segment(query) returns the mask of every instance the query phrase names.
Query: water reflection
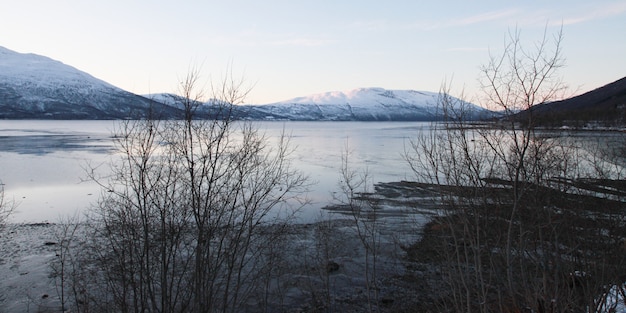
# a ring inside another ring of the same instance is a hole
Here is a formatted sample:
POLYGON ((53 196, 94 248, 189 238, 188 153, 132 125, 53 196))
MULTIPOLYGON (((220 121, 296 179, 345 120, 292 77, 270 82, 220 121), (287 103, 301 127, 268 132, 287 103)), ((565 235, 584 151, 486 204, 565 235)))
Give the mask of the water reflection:
MULTIPOLYGON (((112 134, 121 122, 111 121, 0 121, 0 180, 4 184, 6 196, 19 202, 18 212, 13 220, 19 222, 55 221, 61 215, 83 211, 98 199, 101 190, 94 182, 84 182, 87 167, 95 167, 104 172, 107 168, 107 164, 116 159, 112 134)), ((295 166, 309 176, 314 184, 308 196, 314 202, 302 210, 302 219, 311 219, 319 216, 319 209, 332 201, 340 179, 341 156, 347 145, 351 151, 350 166, 355 169, 367 170, 372 183, 415 179, 402 156, 409 139, 414 138, 420 132, 430 130, 431 124, 422 122, 259 122, 254 125, 272 140, 279 138, 283 130, 291 139, 291 144, 295 151, 291 156, 295 166)), ((609 161, 615 161, 615 153, 623 155, 626 136, 620 133, 578 132, 567 134, 545 132, 546 136, 558 138, 564 144, 591 150, 602 148, 600 154, 609 161), (618 149, 613 151, 606 147, 618 149)))
POLYGON ((113 149, 110 138, 103 137, 99 138, 93 138, 87 135, 65 135, 52 134, 48 135, 36 135, 14 136, 8 136, 0 137, 0 143, 1 151, 6 152, 11 152, 21 154, 26 154, 43 155, 56 152, 60 150, 65 151, 70 151, 89 150, 94 153, 110 153, 113 149))
MULTIPOLYGON (((112 132, 120 124, 114 121, 0 121, 0 179, 5 185, 6 196, 19 202, 18 212, 13 220, 19 222, 55 221, 59 216, 84 210, 97 200, 100 193, 99 187, 92 182, 85 182, 85 167, 97 167, 106 175, 107 164, 115 159, 112 132)), ((279 137, 283 130, 291 137, 291 145, 296 149, 292 156, 295 166, 310 177, 314 184, 307 196, 314 202, 302 210, 302 219, 313 219, 319 215, 319 209, 333 201, 333 193, 337 191, 342 154, 347 145, 351 151, 350 166, 356 169, 367 170, 371 179, 370 183, 404 180, 415 178, 401 155, 410 138, 414 138, 418 132, 430 130, 431 124, 423 122, 259 122, 254 124, 271 139, 279 137)), ((625 144, 623 134, 596 132, 567 134, 545 132, 546 136, 558 138, 569 145, 591 150, 591 147, 604 147, 602 154, 607 160, 614 159, 615 153, 623 155, 625 144), (618 149, 614 151, 606 151, 606 147, 618 149)))
MULTIPOLYGON (((6 195, 21 203, 13 220, 19 222, 55 221, 61 215, 82 211, 97 200, 100 190, 93 182, 85 182, 85 167, 98 166, 102 170, 114 157, 112 132, 120 124, 114 121, 2 121, 0 125, 0 179, 5 185, 6 195)), ((308 195, 313 202, 302 210, 302 219, 317 218, 320 208, 331 202, 338 185, 341 157, 347 143, 352 151, 350 163, 353 168, 367 169, 373 182, 398 180, 412 177, 401 156, 406 140, 420 130, 429 127, 428 123, 399 122, 257 122, 256 126, 271 138, 278 138, 283 130, 291 137, 291 143, 296 149, 293 155, 294 165, 310 177, 314 185, 308 195)))
POLYGON ((91 153, 111 153, 113 149, 110 129, 114 128, 114 122, 110 121, 50 121, 10 120, 8 121, 2 121, 0 125, 0 152, 7 152, 21 154, 43 155, 61 151, 65 152, 78 151, 87 151, 91 153))

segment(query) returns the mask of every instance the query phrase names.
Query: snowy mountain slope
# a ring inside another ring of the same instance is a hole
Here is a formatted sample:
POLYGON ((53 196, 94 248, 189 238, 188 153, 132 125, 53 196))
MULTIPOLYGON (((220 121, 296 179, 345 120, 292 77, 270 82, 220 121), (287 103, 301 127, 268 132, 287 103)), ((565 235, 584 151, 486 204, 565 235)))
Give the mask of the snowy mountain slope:
POLYGON ((143 117, 148 113, 148 109, 168 115, 175 113, 173 108, 130 93, 107 83, 77 69, 46 57, 33 54, 22 54, 0 46, 0 118, 35 118, 100 119, 143 117))
MULTIPOLYGON (((162 103, 168 106, 184 112, 186 106, 193 105, 193 118, 198 119, 223 119, 227 114, 231 114, 229 118, 238 119, 243 119, 242 115, 245 110, 243 110, 238 106, 232 106, 233 110, 230 110, 231 106, 229 103, 213 99, 203 102, 190 100, 178 95, 169 93, 156 93, 152 94, 142 95, 146 98, 156 102, 162 103)), ((249 116, 246 113, 245 116, 249 116)))
MULTIPOLYGON (((185 98, 172 94, 153 94, 145 96, 139 96, 123 90, 94 77, 73 67, 40 55, 18 53, 0 46, 0 118, 31 119, 109 119, 140 118, 150 115, 157 118, 171 119, 183 117, 185 98)), ((408 90, 388 90, 380 88, 363 88, 345 92, 330 92, 264 105, 235 105, 232 111, 226 110, 214 100, 202 104, 195 109, 195 118, 222 118, 225 113, 236 119, 267 120, 322 120, 407 121, 440 120, 442 116, 437 107, 437 93, 408 90)), ((488 111, 467 103, 472 112, 469 118, 475 118, 488 111)))
POLYGON ((180 109, 184 109, 185 98, 181 96, 175 94, 169 93, 155 93, 153 94, 147 94, 142 96, 153 101, 159 102, 171 107, 174 107, 180 109))
MULTIPOLYGON (((442 118, 442 114, 438 111, 437 104, 438 93, 397 90, 387 90, 380 88, 362 88, 346 92, 330 92, 264 105, 238 105, 233 107, 234 118, 239 119, 262 120, 289 120, 312 121, 318 120, 355 121, 414 121, 437 120, 442 118)), ((151 94, 144 97, 178 108, 183 108, 182 104, 185 99, 179 96, 171 94, 151 94)), ((219 106, 215 106, 215 101, 209 101, 199 106, 196 111, 196 116, 203 118, 214 117, 219 110, 219 106)), ((482 110, 476 107, 477 114, 482 110)))
MULTIPOLYGON (((437 106, 439 94, 432 92, 425 92, 410 90, 388 90, 381 88, 361 88, 345 92, 329 92, 296 98, 271 104, 255 106, 256 110, 263 113, 268 118, 274 118, 294 120, 350 120, 373 121, 406 121, 437 120, 443 118, 442 113, 437 106)), ((472 104, 464 103, 471 112, 471 116, 475 118, 487 113, 488 111, 472 104)))

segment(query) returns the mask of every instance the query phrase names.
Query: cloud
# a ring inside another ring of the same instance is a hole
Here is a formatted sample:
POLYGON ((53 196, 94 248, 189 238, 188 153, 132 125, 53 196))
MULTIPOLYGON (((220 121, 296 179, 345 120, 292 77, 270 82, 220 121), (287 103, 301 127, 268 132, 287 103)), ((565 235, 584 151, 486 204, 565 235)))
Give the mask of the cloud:
POLYGON ((415 30, 428 31, 454 27, 465 26, 505 19, 515 15, 520 11, 516 9, 505 9, 507 10, 492 11, 466 17, 456 18, 449 18, 445 20, 438 20, 426 19, 401 23, 403 22, 390 21, 382 19, 377 20, 359 21, 351 23, 349 28, 365 31, 396 31, 415 30))
POLYGON ((280 34, 260 32, 255 30, 248 30, 232 34, 215 36, 210 39, 214 45, 223 46, 246 47, 277 46, 313 47, 324 46, 332 44, 337 41, 335 40, 303 36, 296 34, 280 34))
POLYGON ((563 19, 560 23, 554 23, 556 24, 571 25, 610 17, 620 15, 626 12, 626 2, 621 2, 608 4, 604 6, 601 6, 577 16, 567 17, 563 19))
POLYGON ((592 3, 583 5, 575 3, 568 7, 553 8, 526 6, 519 5, 515 7, 508 7, 465 16, 448 17, 441 19, 426 18, 409 21, 404 21, 381 19, 354 21, 347 26, 353 30, 371 32, 423 31, 429 31, 472 26, 490 23, 499 23, 506 27, 514 25, 521 26, 550 26, 569 25, 621 15, 626 13, 626 1, 620 1, 602 5, 592 3))
POLYGON ((403 28, 396 25, 392 25, 386 20, 382 20, 378 19, 380 20, 376 20, 358 21, 354 22, 349 25, 349 28, 360 30, 369 31, 383 31, 392 30, 395 28, 403 28))
POLYGON ((493 11, 487 12, 453 21, 450 21, 447 23, 451 26, 464 26, 499 20, 505 19, 515 15, 519 12, 517 9, 506 9, 508 10, 493 11))
POLYGON ((276 46, 291 46, 312 47, 316 47, 329 45, 337 41, 335 40, 326 39, 306 38, 307 37, 300 38, 294 37, 296 38, 290 38, 275 40, 267 42, 268 44, 276 46))
POLYGON ((457 47, 453 48, 449 48, 444 50, 446 52, 479 52, 488 51, 488 48, 482 47, 457 47))

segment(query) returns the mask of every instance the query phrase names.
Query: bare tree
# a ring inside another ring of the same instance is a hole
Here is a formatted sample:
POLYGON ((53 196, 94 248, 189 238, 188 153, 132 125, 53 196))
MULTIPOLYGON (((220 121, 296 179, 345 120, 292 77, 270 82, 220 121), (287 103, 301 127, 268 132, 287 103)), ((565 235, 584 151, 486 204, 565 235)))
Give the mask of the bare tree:
POLYGON ((280 235, 280 210, 292 205, 306 185, 306 177, 291 166, 289 138, 284 134, 277 138, 267 137, 250 123, 235 120, 234 106, 242 101, 247 91, 243 89, 243 82, 229 77, 213 88, 212 97, 205 103, 201 93, 196 93, 199 77, 198 72, 193 69, 181 84, 184 114, 179 121, 142 120, 122 122, 114 137, 122 159, 113 163, 111 179, 101 182, 105 192, 94 212, 92 223, 95 229, 94 244, 106 247, 97 251, 95 260, 102 269, 107 298, 100 300, 101 306, 127 312, 239 312, 257 295, 272 266, 266 250, 273 247, 266 242, 274 240, 280 235), (208 119, 196 119, 200 111, 213 115, 208 119))
POLYGON ((84 283, 80 266, 81 264, 77 254, 82 250, 78 247, 85 242, 79 239, 82 230, 79 215, 61 217, 54 233, 55 243, 55 257, 52 261, 51 266, 52 272, 50 276, 54 278, 58 296, 60 299, 62 312, 68 310, 73 306, 78 313, 84 308, 77 302, 82 302, 81 297, 81 285, 84 283))
POLYGON ((606 298, 601 286, 623 286, 623 280, 614 280, 618 273, 624 269, 624 250, 613 245, 621 240, 615 234, 624 230, 626 223, 623 216, 624 198, 616 199, 580 183, 593 173, 585 169, 592 164, 582 160, 588 152, 578 145, 536 129, 531 107, 552 100, 563 90, 564 86, 557 73, 564 63, 561 51, 562 31, 549 38, 545 32, 543 38, 528 50, 521 44, 520 31, 509 32, 503 55, 490 57, 489 62, 481 68, 481 82, 488 106, 506 113, 499 121, 486 126, 469 123, 458 110, 462 103, 449 96, 450 88, 444 84, 439 103, 448 117, 436 130, 413 141, 405 157, 421 180, 439 186, 443 209, 441 215, 425 233, 425 238, 430 239, 440 253, 442 272, 451 292, 441 298, 441 311, 518 312, 526 310, 536 312, 601 311, 606 298))
POLYGON ((351 151, 347 142, 342 154, 339 185, 343 198, 338 198, 339 203, 346 208, 347 212, 352 219, 356 235, 364 250, 365 263, 363 277, 365 282, 368 310, 370 312, 374 312, 378 310, 379 297, 378 271, 378 264, 381 241, 380 226, 381 221, 378 215, 378 207, 376 207, 372 200, 364 196, 371 191, 369 189, 370 179, 367 168, 361 170, 353 168, 350 164, 350 159, 351 151))
POLYGON ((11 200, 7 200, 5 197, 4 189, 4 185, 1 180, 0 183, 0 226, 4 225, 8 219, 14 211, 16 207, 16 203, 15 202, 11 200))

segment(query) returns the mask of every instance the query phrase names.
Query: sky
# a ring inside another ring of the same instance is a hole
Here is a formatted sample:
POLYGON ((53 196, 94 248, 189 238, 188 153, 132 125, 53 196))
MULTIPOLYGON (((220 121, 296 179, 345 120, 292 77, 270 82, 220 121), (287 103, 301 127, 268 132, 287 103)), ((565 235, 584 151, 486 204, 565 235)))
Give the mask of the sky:
POLYGON ((244 102, 255 104, 265 104, 328 91, 345 91, 365 87, 438 91, 443 81, 451 82, 452 93, 464 93, 469 99, 480 93, 477 80, 480 66, 488 62, 490 53, 496 55, 502 51, 507 34, 517 29, 526 45, 532 45, 546 32, 550 35, 563 30, 562 47, 566 65, 560 72, 572 95, 588 91, 626 76, 626 1, 579 0, 529 1, 442 1, 298 0, 180 0, 174 1, 146 0, 0 0, 0 46, 22 53, 40 54, 70 65, 118 87, 137 94, 168 92, 177 93, 181 79, 193 68, 199 69, 202 86, 209 88, 211 82, 219 82, 229 73, 252 89, 244 102))

